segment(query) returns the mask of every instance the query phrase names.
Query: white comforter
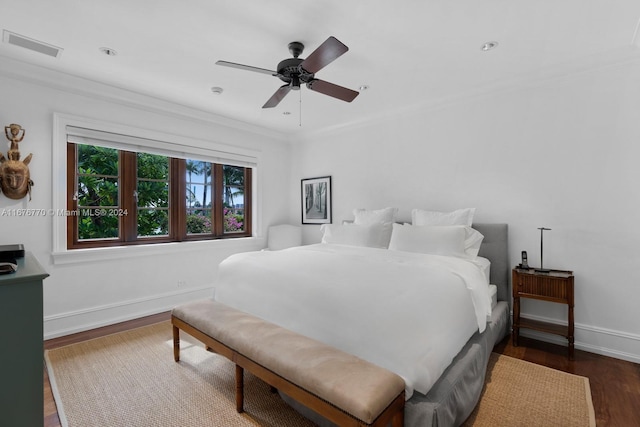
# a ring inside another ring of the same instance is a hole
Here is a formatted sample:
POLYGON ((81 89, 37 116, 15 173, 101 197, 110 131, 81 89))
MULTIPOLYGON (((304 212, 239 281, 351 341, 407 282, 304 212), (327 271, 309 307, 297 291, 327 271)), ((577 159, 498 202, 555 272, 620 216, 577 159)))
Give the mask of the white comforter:
POLYGON ((343 350, 397 373, 405 380, 407 400, 415 390, 426 393, 475 331, 485 329, 487 316, 491 310, 487 283, 480 268, 472 262, 459 258, 329 244, 319 244, 276 251, 267 251, 236 254, 223 261, 219 268, 219 281, 216 285, 215 299, 223 303, 343 350))

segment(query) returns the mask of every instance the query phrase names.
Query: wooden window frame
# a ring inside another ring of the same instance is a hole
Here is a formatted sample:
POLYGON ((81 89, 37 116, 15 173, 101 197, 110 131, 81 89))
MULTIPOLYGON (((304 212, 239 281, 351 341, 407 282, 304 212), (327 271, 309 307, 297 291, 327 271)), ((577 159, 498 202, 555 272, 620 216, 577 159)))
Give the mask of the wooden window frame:
POLYGON ((120 230, 118 239, 93 239, 83 241, 78 239, 78 206, 74 196, 77 179, 77 144, 67 142, 67 211, 73 214, 67 215, 67 250, 76 249, 153 244, 160 243, 252 237, 252 167, 244 167, 244 230, 240 232, 224 232, 224 205, 222 197, 224 186, 223 164, 210 162, 212 169, 212 195, 211 219, 212 229, 211 233, 195 234, 187 234, 186 216, 186 160, 167 156, 170 160, 169 185, 169 234, 165 236, 137 236, 137 204, 133 195, 137 187, 137 164, 136 153, 119 149, 119 177, 120 181, 119 202, 121 208, 129 214, 119 222, 120 230))

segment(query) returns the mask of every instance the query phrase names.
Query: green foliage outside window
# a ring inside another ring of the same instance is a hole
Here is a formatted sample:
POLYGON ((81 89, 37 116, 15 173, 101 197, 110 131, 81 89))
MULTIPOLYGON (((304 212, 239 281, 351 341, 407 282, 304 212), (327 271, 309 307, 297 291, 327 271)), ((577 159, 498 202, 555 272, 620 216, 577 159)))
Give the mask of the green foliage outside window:
POLYGON ((102 215, 103 209, 111 209, 119 207, 118 151, 114 149, 87 145, 78 145, 78 181, 76 197, 78 202, 78 235, 80 240, 94 239, 115 238, 119 237, 119 222, 117 217, 102 215))
POLYGON ((190 234, 196 234, 211 233, 211 219, 208 217, 201 214, 192 214, 187 216, 187 232, 190 234))
POLYGON ((239 199, 244 201, 244 169, 240 167, 225 165, 223 168, 224 180, 223 178, 224 198, 224 232, 231 232, 244 231, 244 202, 239 207, 237 202, 239 199))
POLYGON ((164 156, 156 155, 145 153, 137 153, 137 200, 138 216, 137 220, 138 236, 146 236, 169 235, 169 158, 164 156))
MULTIPOLYGON (((241 167, 217 164, 199 160, 181 160, 148 153, 123 151, 111 148, 78 144, 70 144, 77 156, 70 166, 70 177, 76 176, 74 199, 69 201, 72 211, 68 224, 77 228, 77 240, 70 244, 73 248, 102 246, 100 240, 119 240, 124 244, 136 244, 138 240, 157 237, 154 241, 171 241, 187 239, 217 238, 227 234, 243 235, 250 232, 250 225, 245 224, 245 176, 250 176, 251 171, 241 167), (183 203, 176 203, 170 199, 178 195, 183 199, 183 203), (222 218, 215 216, 222 208, 222 218)), ((116 242, 109 242, 104 245, 121 244, 116 242)))
POLYGON ((188 234, 207 234, 212 232, 211 213, 212 185, 212 165, 208 162, 197 160, 188 159, 186 162, 186 203, 187 215, 186 228, 188 234))

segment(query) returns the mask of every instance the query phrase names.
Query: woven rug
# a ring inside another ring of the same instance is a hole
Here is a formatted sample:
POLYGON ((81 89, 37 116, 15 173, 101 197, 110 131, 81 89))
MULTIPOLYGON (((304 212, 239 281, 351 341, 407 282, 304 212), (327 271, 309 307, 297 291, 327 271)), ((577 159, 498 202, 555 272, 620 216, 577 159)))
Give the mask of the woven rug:
MULTIPOLYGON (((102 427, 247 426, 302 427, 314 425, 284 403, 277 393, 271 393, 268 386, 249 373, 245 371, 245 412, 239 415, 235 410, 235 367, 226 359, 206 351, 198 341, 181 332, 181 363, 173 362, 171 325, 167 321, 157 324, 47 351, 45 357, 61 423, 69 427, 102 427)), ((466 426, 595 426, 588 380, 504 356, 493 354, 482 399, 466 426)))
POLYGON ((552 426, 573 427, 596 427, 595 416, 588 378, 567 373, 492 352, 489 363, 485 383, 480 402, 463 426, 468 427, 485 427, 498 426, 521 427, 548 427, 552 426))

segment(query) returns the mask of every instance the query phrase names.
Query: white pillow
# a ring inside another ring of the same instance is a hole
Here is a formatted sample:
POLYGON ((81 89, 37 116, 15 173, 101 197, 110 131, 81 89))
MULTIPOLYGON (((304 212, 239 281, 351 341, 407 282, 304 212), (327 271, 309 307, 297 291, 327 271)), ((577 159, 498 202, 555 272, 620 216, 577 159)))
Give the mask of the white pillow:
POLYGON ((379 248, 388 248, 389 243, 392 231, 392 224, 377 224, 365 226, 350 224, 323 224, 320 229, 323 232, 322 243, 328 243, 379 248))
POLYGON ((367 225, 380 224, 393 223, 395 219, 398 209, 389 207, 385 208, 376 210, 358 209, 354 209, 353 213, 355 218, 353 223, 356 225, 367 225))
POLYGON ((465 232, 465 253, 468 257, 473 258, 477 257, 481 245, 484 237, 480 232, 468 226, 464 226, 465 232))
POLYGON ((476 230, 466 226, 419 226, 394 224, 388 249, 393 250, 462 257, 469 258, 474 258, 476 257, 483 239, 483 235, 476 230))
POLYGON ((419 209, 412 209, 412 224, 419 226, 443 226, 458 225, 471 226, 472 224, 475 208, 464 208, 449 212, 428 211, 419 209))
POLYGON ((464 256, 464 250, 465 230, 461 227, 446 227, 446 226, 434 227, 393 224, 393 228, 389 246, 390 250, 404 251, 438 255, 459 256, 464 256))

